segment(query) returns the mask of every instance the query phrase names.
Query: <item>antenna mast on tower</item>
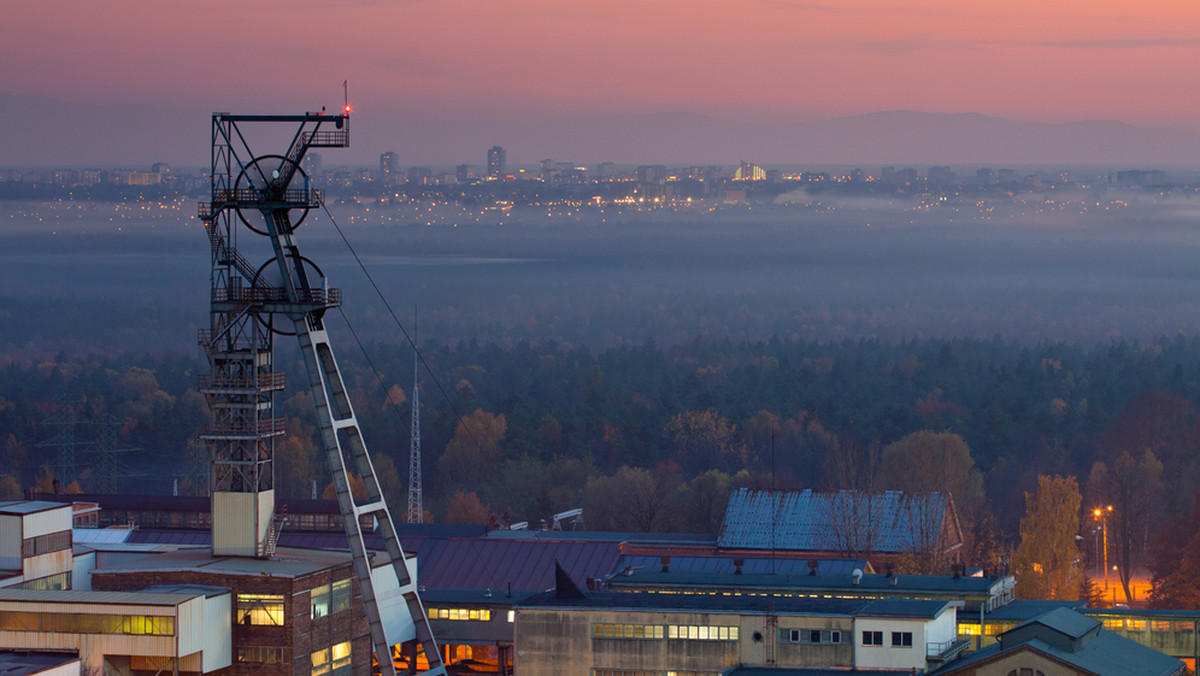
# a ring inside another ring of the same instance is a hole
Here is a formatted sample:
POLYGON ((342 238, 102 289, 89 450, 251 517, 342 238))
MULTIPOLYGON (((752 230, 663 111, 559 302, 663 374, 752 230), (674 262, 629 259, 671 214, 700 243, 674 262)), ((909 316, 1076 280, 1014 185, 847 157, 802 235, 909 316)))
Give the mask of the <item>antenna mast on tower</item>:
POLYGON ((407 523, 423 523, 422 491, 419 406, 419 391, 418 378, 419 354, 416 347, 416 320, 414 316, 414 337, 413 341, 414 357, 414 378, 412 392, 412 415, 410 448, 409 481, 407 523))

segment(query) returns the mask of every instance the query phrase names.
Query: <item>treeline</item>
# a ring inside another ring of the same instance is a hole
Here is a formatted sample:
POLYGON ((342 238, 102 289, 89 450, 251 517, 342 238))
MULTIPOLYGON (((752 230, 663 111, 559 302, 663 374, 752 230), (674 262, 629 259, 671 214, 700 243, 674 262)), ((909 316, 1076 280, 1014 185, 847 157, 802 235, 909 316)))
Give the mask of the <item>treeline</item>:
MULTIPOLYGON (((1200 339, 1180 336, 1147 343, 1117 343, 1096 347, 1057 343, 1027 346, 999 339, 738 343, 704 340, 663 347, 652 343, 598 352, 551 343, 503 348, 471 342, 450 346, 428 342, 421 351, 432 372, 421 372, 425 506, 434 520, 472 520, 495 515, 536 523, 556 512, 583 505, 588 528, 713 530, 731 486, 838 488, 877 485, 888 448, 925 429, 962 440, 967 474, 977 473, 978 496, 955 495, 968 509, 977 542, 1015 543, 1028 493, 1037 492, 1040 475, 1077 477, 1085 513, 1125 488, 1118 480, 1138 476, 1153 492, 1135 497, 1126 510, 1132 560, 1148 550, 1164 515, 1190 513, 1200 462, 1200 339)), ((0 475, 9 494, 57 472, 63 421, 71 420, 75 436, 76 480, 84 490, 96 490, 99 429, 93 421, 117 419, 120 453, 119 490, 166 493, 176 478, 186 491, 204 491, 205 454, 194 441, 197 425, 206 416, 204 400, 195 390, 196 376, 208 369, 200 360, 175 357, 73 357, 65 354, 39 363, 14 361, 0 369, 0 475)), ((368 344, 367 355, 344 353, 340 363, 386 491, 397 505, 404 504, 413 355, 406 347, 368 344)), ((298 356, 281 357, 290 387, 276 407, 294 420, 277 450, 278 486, 285 495, 307 497, 328 483, 298 356)))

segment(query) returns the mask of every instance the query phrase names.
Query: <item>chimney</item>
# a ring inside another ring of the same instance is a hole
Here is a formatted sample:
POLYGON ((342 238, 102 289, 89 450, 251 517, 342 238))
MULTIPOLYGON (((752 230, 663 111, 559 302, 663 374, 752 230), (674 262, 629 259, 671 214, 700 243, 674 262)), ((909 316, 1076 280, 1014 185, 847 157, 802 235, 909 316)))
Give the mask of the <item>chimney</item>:
POLYGON ((734 558, 733 561, 735 568, 734 574, 739 575, 743 574, 743 567, 745 562, 743 558, 734 558))

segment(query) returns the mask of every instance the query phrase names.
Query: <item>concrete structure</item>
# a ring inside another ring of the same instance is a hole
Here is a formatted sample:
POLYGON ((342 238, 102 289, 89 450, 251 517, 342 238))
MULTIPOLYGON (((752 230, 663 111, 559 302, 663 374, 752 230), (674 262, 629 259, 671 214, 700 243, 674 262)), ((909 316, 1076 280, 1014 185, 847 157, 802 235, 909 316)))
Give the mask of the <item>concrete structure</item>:
MULTIPOLYGON (((183 584, 221 587, 231 590, 231 610, 225 616, 236 618, 228 632, 232 648, 231 674, 268 674, 308 676, 328 666, 324 673, 368 675, 371 669, 371 640, 350 554, 342 552, 321 552, 280 547, 274 560, 214 555, 209 548, 186 549, 145 557, 115 568, 93 571, 92 588, 116 592, 139 589, 148 585, 183 584)), ((380 607, 386 607, 394 594, 380 588, 380 607)))
POLYGON ((690 595, 632 593, 583 593, 564 590, 561 584, 556 591, 531 598, 516 608, 516 673, 548 673, 585 676, 623 672, 684 672, 717 673, 739 666, 866 668, 925 670, 928 651, 955 645, 956 608, 948 602, 911 600, 765 599, 746 596, 713 598, 690 595))
POLYGON ((67 504, 39 501, 21 501, 17 502, 0 502, 0 587, 20 586, 24 588, 53 589, 70 589, 73 564, 72 537, 72 506, 67 504))
POLYGON ((1101 622, 1066 608, 1059 608, 1022 623, 998 636, 998 643, 947 664, 933 673, 937 676, 1080 676, 1173 676, 1184 673, 1185 666, 1183 662, 1102 629, 1101 622))
POLYGON ((161 671, 202 674, 229 667, 231 663, 230 626, 230 593, 226 589, 175 587, 141 592, 112 592, 45 590, 0 590, 0 646, 11 649, 76 651, 83 669, 99 673, 131 673, 135 671, 161 671))

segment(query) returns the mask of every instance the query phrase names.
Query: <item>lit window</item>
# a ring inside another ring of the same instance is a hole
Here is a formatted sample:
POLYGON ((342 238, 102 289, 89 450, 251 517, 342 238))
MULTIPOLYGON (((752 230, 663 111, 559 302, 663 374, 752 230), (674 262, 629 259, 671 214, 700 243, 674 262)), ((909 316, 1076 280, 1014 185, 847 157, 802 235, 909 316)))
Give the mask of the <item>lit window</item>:
POLYGON ((311 673, 312 676, 324 676, 330 673, 330 649, 324 649, 322 650, 314 651, 310 656, 312 668, 311 673))
POLYGON ((311 590, 310 595, 310 619, 318 619, 327 616, 330 612, 330 585, 322 585, 311 590))
POLYGON ((238 594, 236 602, 237 608, 237 621, 244 625, 267 625, 280 626, 284 625, 284 599, 282 595, 255 594, 238 594))
POLYGON ((332 665, 332 670, 333 676, 349 673, 351 666, 351 643, 348 641, 333 645, 331 649, 332 665))
POLYGON ((351 605, 351 580, 348 578, 333 583, 331 591, 331 613, 335 614, 350 609, 351 605))

